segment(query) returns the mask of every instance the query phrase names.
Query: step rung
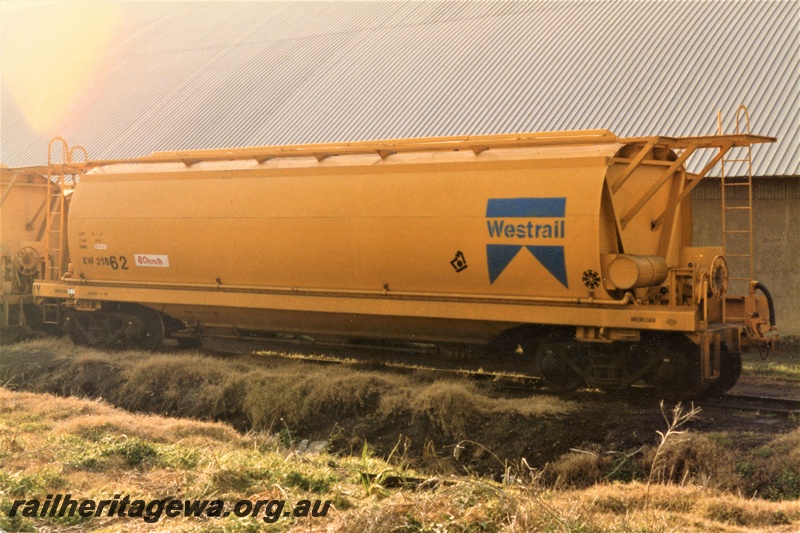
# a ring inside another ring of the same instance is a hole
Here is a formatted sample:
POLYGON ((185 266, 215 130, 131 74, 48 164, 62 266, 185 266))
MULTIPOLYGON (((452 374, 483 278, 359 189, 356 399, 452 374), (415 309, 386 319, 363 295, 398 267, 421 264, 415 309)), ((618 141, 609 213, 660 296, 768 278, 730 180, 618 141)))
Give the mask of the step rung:
POLYGON ((739 254, 727 253, 726 252, 725 257, 747 257, 747 258, 751 257, 751 254, 739 254))
POLYGON ((727 187, 730 186, 748 186, 752 184, 748 182, 734 182, 732 183, 723 183, 723 185, 727 187))
POLYGON ((752 233, 752 231, 746 230, 727 230, 723 232, 727 234, 748 234, 752 233))
POLYGON ((727 206, 723 208, 726 210, 750 210, 753 209, 749 206, 741 206, 729 207, 727 206))

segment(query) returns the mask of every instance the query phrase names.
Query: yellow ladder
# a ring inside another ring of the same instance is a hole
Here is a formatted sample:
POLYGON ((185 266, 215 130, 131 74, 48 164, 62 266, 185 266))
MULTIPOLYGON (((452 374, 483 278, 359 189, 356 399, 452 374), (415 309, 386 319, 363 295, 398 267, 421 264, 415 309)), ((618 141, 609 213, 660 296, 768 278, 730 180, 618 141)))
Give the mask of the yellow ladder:
POLYGON ((48 177, 47 190, 49 207, 46 214, 46 225, 47 231, 46 238, 47 244, 46 248, 47 260, 45 278, 50 281, 59 280, 63 273, 65 255, 66 199, 64 192, 65 176, 62 165, 58 165, 53 159, 53 150, 54 144, 60 143, 62 151, 61 163, 67 163, 69 156, 68 146, 64 139, 57 137, 50 140, 48 147, 48 177))
MULTIPOLYGON (((745 147, 739 147, 728 152, 728 156, 721 159, 721 201, 722 213, 721 220, 723 249, 729 267, 729 292, 734 295, 744 295, 748 293, 750 281, 754 279, 753 238, 753 219, 752 210, 753 202, 752 179, 752 148, 749 144, 745 147)), ((745 133, 750 135, 750 118, 748 108, 743 104, 736 109, 736 134, 745 133)), ((718 132, 722 135, 722 113, 718 112, 718 132)))
POLYGON ((61 278, 65 271, 67 254, 66 250, 67 240, 66 230, 67 214, 67 190, 74 187, 78 177, 74 174, 69 174, 69 180, 64 169, 65 164, 73 162, 73 156, 76 151, 81 151, 85 162, 88 158, 85 149, 80 146, 75 146, 70 150, 67 143, 62 137, 53 137, 48 145, 47 202, 49 206, 46 213, 46 271, 44 277, 50 281, 55 281, 61 278), (61 162, 54 161, 54 145, 60 145, 61 151, 61 162))

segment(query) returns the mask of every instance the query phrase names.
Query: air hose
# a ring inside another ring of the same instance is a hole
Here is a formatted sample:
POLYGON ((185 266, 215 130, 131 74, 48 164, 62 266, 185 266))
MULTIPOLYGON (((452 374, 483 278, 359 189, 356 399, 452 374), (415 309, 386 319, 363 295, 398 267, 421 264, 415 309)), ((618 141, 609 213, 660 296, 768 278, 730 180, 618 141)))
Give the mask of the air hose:
POLYGON ((766 298, 768 306, 769 314, 769 322, 771 327, 775 327, 776 325, 775 310, 774 305, 773 298, 771 294, 764 284, 760 282, 756 282, 754 288, 762 292, 766 298))

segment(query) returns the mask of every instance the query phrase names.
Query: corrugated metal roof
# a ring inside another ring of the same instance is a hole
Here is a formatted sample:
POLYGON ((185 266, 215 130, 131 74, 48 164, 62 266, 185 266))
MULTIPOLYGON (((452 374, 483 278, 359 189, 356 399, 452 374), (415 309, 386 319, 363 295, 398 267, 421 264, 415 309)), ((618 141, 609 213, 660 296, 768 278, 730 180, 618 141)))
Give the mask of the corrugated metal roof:
MULTIPOLYGON (((53 134, 85 146, 92 158, 134 157, 161 150, 347 141, 401 137, 608 128, 621 136, 710 134, 716 132, 716 111, 724 111, 726 131, 732 131, 734 111, 741 102, 750 107, 754 132, 780 137, 778 144, 755 148, 757 175, 800 175, 800 1, 772 1, 562 1, 521 2, 121 3, 127 23, 103 59, 104 69, 85 82, 71 111, 46 133, 34 133, 4 85, 0 134, 3 163, 10 166, 41 164, 46 158, 46 141, 53 134)), ((2 14, 2 27, 15 24, 14 12, 2 14)), ((3 41, 3 54, 14 53, 16 43, 3 41)))

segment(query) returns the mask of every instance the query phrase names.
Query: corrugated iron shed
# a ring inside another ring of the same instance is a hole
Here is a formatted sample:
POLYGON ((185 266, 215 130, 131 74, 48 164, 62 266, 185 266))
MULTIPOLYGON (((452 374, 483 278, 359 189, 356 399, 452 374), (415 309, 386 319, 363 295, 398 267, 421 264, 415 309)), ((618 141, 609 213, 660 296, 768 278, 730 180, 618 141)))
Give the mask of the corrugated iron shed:
MULTIPOLYGON (((92 159, 131 157, 166 150, 363 140, 383 138, 607 128, 622 136, 710 134, 716 132, 716 111, 725 112, 727 132, 732 130, 734 111, 741 102, 750 107, 754 132, 780 137, 779 144, 757 148, 755 174, 773 176, 800 175, 800 1, 731 1, 544 0, 523 2, 119 3, 126 22, 102 56, 103 67, 83 83, 67 113, 53 117, 48 131, 36 131, 3 82, 0 121, 0 160, 10 167, 45 163, 47 140, 55 134, 86 147, 92 159)), ((4 38, 20 19, 18 10, 3 11, 0 22, 4 38)), ((2 39, 3 72, 8 54, 21 53, 18 41, 2 39)), ((69 31, 64 32, 64 48, 51 51, 69 61, 69 31)))

